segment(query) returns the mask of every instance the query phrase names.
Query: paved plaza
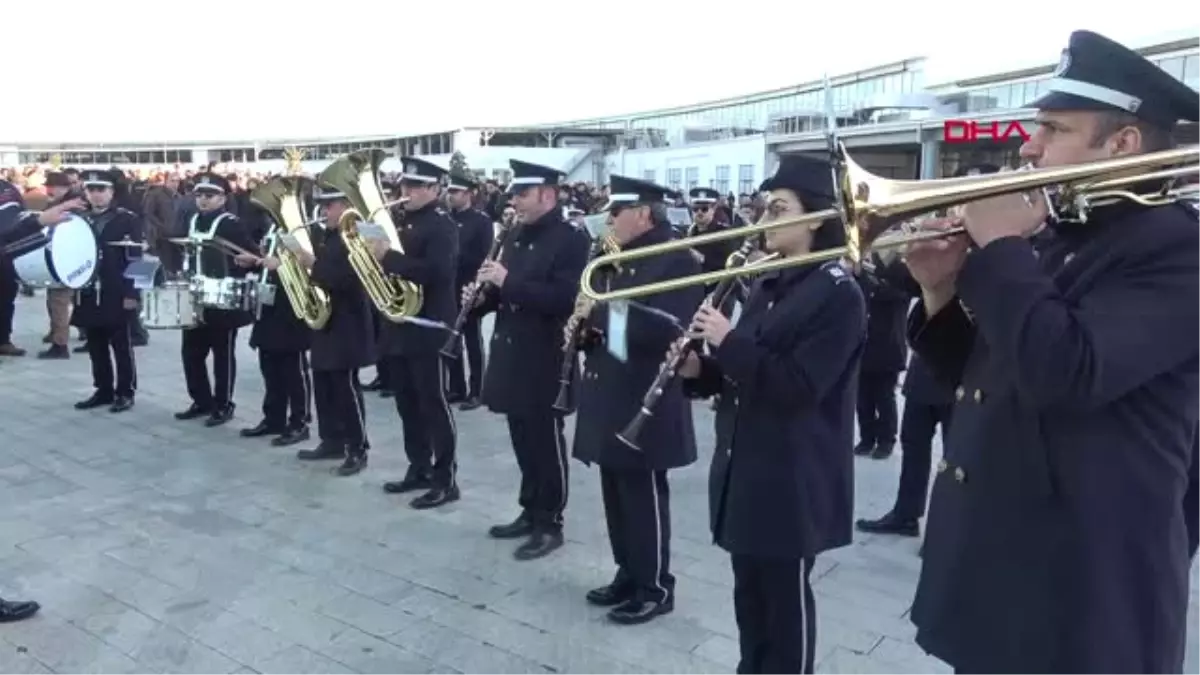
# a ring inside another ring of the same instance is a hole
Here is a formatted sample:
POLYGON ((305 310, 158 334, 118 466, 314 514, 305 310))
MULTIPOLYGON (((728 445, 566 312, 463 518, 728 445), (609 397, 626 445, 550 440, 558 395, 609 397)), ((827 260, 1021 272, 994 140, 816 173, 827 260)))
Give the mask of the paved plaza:
MULTIPOLYGON (((457 414, 462 501, 434 511, 418 512, 381 490, 382 481, 401 477, 404 466, 400 424, 391 401, 368 395, 368 426, 373 447, 368 470, 349 479, 332 476, 329 463, 297 463, 294 451, 239 437, 236 430, 258 422, 262 388, 256 356, 239 336, 236 422, 218 429, 172 419, 187 403, 179 359, 179 332, 154 332, 149 346, 138 350, 139 389, 136 408, 122 415, 71 409, 92 390, 87 355, 74 354, 68 362, 35 360, 46 324, 43 295, 18 299, 16 342, 31 355, 0 362, 0 596, 40 601, 44 610, 32 620, 0 626, 0 672, 334 673, 441 672, 732 672, 738 655, 727 557, 709 542, 706 472, 712 445, 712 413, 704 403, 695 407, 702 460, 672 475, 673 565, 679 581, 676 612, 642 627, 615 627, 584 600, 585 590, 609 581, 612 571, 596 470, 573 462, 565 547, 545 560, 519 563, 510 556, 515 544, 487 538, 487 526, 516 516, 517 471, 503 419, 484 410, 457 414)), ((914 539, 858 535, 853 545, 820 557, 814 575, 819 614, 817 671, 839 673, 949 672, 915 646, 907 613, 920 564, 914 539)), ((884 513, 894 497, 900 457, 885 461, 857 460, 857 512, 865 517, 884 513)), ((1197 672, 1194 588, 1188 672, 1197 672)))

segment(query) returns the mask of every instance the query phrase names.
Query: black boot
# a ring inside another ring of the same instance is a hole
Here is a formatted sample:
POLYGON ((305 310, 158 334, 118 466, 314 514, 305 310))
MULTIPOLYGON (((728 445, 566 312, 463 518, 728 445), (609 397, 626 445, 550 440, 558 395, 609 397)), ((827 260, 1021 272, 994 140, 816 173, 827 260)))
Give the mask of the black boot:
POLYGON ((362 471, 368 464, 366 448, 357 448, 352 450, 347 451, 343 464, 336 469, 335 473, 340 476, 349 476, 354 475, 362 471))
POLYGON ((610 610, 607 616, 612 622, 624 625, 634 625, 646 623, 658 616, 672 612, 674 608, 673 596, 661 601, 649 601, 636 598, 632 598, 610 610))
POLYGON ((0 599, 0 623, 5 623, 23 620, 31 617, 39 611, 40 606, 37 602, 29 601, 9 601, 0 599))
POLYGON ((305 461, 340 459, 346 456, 346 449, 344 443, 327 441, 322 440, 315 449, 305 450, 301 450, 297 452, 297 459, 305 461))
POLYGON ((37 354, 37 359, 48 360, 70 359, 70 351, 66 345, 52 345, 37 354))
POLYGON ((608 585, 593 589, 587 592, 586 597, 587 602, 593 605, 604 607, 613 607, 621 604, 634 597, 636 590, 631 583, 615 580, 608 585))
POLYGON ((393 494, 400 494, 420 490, 430 490, 433 486, 432 479, 428 470, 417 470, 410 467, 403 480, 399 481, 393 481, 385 483, 383 488, 386 493, 393 494))
POLYGON ((230 421, 234 415, 234 408, 232 404, 228 404, 218 408, 211 413, 209 417, 205 420, 204 425, 209 428, 220 426, 230 421))
POLYGON ((489 530, 489 535, 494 538, 501 539, 514 539, 529 536, 533 531, 533 523, 527 512, 523 512, 511 523, 492 526, 489 530))
POLYGON ((265 419, 254 427, 243 429, 238 434, 245 438, 256 438, 271 435, 277 435, 283 433, 282 427, 270 424, 265 419))
POLYGON ((109 408, 110 413, 120 413, 131 409, 134 405, 134 399, 130 396, 117 396, 109 408))
POLYGON ((452 485, 448 487, 435 487, 410 502, 411 507, 418 510, 431 509, 460 499, 461 495, 460 491, 457 485, 452 485))
POLYGON ((293 445, 310 439, 310 433, 308 428, 305 424, 300 426, 286 429, 283 433, 271 441, 271 445, 278 447, 284 447, 293 445))
POLYGON ((863 456, 871 454, 875 447, 875 442, 861 441, 853 449, 854 454, 858 456, 863 456))
POLYGON ((97 392, 90 397, 82 401, 77 402, 74 406, 77 410, 86 410, 112 405, 115 399, 113 395, 97 392))
POLYGON ((459 406, 459 410, 464 412, 476 409, 483 405, 481 399, 477 396, 470 396, 459 406))
POLYGON ((196 403, 192 403, 188 409, 174 414, 175 419, 183 421, 206 417, 212 412, 210 406, 202 406, 196 403))
POLYGON ((870 455, 872 459, 886 459, 892 455, 894 450, 894 443, 889 443, 879 442, 870 455))
POLYGON ((565 541, 560 527, 537 526, 528 539, 514 551, 514 558, 520 561, 526 561, 544 557, 561 547, 565 541))
POLYGON ((894 512, 889 512, 876 520, 862 519, 856 520, 856 528, 865 533, 898 535, 912 537, 917 537, 920 533, 919 519, 907 519, 896 516, 894 512))

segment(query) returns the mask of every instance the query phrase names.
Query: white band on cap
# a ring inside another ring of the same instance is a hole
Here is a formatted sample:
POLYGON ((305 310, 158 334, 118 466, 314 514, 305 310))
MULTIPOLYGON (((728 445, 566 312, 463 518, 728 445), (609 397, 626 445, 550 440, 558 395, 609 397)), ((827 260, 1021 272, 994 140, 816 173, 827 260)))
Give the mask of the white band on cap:
POLYGON ((458 190, 468 190, 473 189, 469 186, 457 183, 451 182, 447 187, 447 189, 458 190))
POLYGON ((323 192, 319 194, 315 197, 319 200, 330 199, 340 199, 345 197, 345 194, 342 192, 323 192))
POLYGON ((510 185, 535 185, 546 184, 546 180, 545 177, 539 176, 525 176, 523 177, 515 177, 510 181, 510 185))
POLYGON ((617 193, 610 195, 610 201, 617 202, 635 202, 640 200, 641 196, 635 193, 617 193))
POLYGON ((1142 103, 1141 99, 1125 93, 1096 84, 1062 77, 1058 77, 1048 81, 1047 88, 1051 91, 1078 96, 1102 103, 1134 113, 1139 109, 1142 103))
POLYGON ((436 178, 425 176, 419 174, 403 173, 401 175, 401 180, 405 180, 410 181, 426 183, 437 183, 438 179, 436 178))
POLYGON ((717 200, 713 198, 709 197, 697 197, 690 200, 694 204, 711 204, 716 202, 717 200))
POLYGON ((93 180, 91 181, 84 181, 83 184, 85 186, 89 186, 96 185, 94 186, 112 187, 113 183, 109 181, 97 180, 93 180))

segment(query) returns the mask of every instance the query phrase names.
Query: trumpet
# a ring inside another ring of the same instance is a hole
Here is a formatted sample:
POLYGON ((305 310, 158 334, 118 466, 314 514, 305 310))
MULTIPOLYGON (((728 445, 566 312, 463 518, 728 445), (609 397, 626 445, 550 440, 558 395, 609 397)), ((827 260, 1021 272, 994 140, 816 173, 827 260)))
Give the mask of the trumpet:
POLYGON ((888 180, 869 173, 852 160, 840 142, 833 154, 833 179, 838 206, 801 216, 776 220, 600 256, 589 262, 582 272, 581 293, 596 302, 638 298, 692 286, 721 282, 726 279, 846 258, 856 270, 872 249, 883 250, 964 233, 964 227, 879 236, 896 224, 950 206, 998 196, 1041 190, 1056 216, 1085 222, 1091 209, 1125 200, 1148 206, 1169 204, 1195 194, 1196 185, 1172 186, 1171 180, 1196 173, 1200 152, 1196 146, 1103 160, 1077 165, 933 180, 888 180), (733 238, 751 236, 782 228, 813 223, 835 218, 841 219, 846 235, 846 246, 773 260, 750 268, 730 268, 615 290, 598 291, 591 280, 599 268, 733 238), (1149 192, 1135 192, 1140 184, 1161 180, 1163 188, 1149 192), (1048 188, 1057 186, 1056 198, 1052 200, 1048 188))
MULTIPOLYGON (((639 450, 638 437, 645 424, 652 416, 657 403, 689 355, 700 350, 703 345, 703 340, 694 338, 686 341, 676 354, 662 362, 657 376, 645 393, 638 411, 625 429, 617 434, 617 438, 632 449, 639 450)), ((753 268, 757 271, 758 266, 777 258, 780 254, 772 253, 751 263, 750 257, 756 248, 755 243, 756 236, 745 240, 740 248, 729 256, 726 261, 726 268, 753 268)), ((725 277, 710 294, 709 299, 714 307, 721 308, 735 290, 739 278, 725 277)))
MULTIPOLYGON (((564 342, 562 348, 562 363, 560 369, 559 389, 553 407, 556 411, 565 412, 570 411, 570 392, 575 370, 582 323, 590 313, 594 303, 582 292, 576 296, 575 310, 566 323, 564 342)), ((593 259, 618 253, 620 249, 616 239, 609 234, 605 234, 598 237, 593 243, 593 259)), ((620 268, 618 264, 612 264, 606 272, 606 276, 620 268)))
MULTIPOLYGON (((460 355, 462 343, 460 339, 463 327, 483 289, 484 284, 476 284, 460 309, 445 343, 439 353, 444 357, 457 360, 460 355)), ((507 235, 511 228, 512 224, 503 226, 496 234, 486 259, 488 261, 494 261, 498 260, 507 235)))

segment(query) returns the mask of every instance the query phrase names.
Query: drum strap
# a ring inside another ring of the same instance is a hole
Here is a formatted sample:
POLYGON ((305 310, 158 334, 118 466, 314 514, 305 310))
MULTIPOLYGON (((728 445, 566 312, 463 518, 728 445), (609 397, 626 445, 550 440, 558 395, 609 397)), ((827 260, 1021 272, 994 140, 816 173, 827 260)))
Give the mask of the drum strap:
MULTIPOLYGON (((188 238, 200 241, 209 241, 216 235, 220 223, 232 215, 228 212, 223 212, 215 217, 207 230, 201 231, 196 228, 201 214, 194 214, 189 223, 189 227, 188 238)), ((205 247, 196 247, 194 252, 195 274, 203 277, 202 262, 202 253, 205 247)))

